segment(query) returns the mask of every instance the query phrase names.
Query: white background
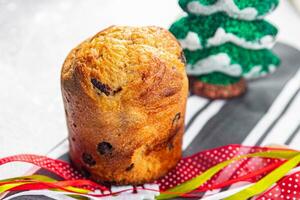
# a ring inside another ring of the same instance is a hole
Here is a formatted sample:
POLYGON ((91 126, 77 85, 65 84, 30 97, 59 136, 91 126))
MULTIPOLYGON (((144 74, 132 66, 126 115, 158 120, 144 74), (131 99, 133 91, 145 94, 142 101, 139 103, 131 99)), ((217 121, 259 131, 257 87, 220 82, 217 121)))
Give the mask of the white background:
MULTIPOLYGON (((104 28, 111 25, 155 25, 167 28, 182 12, 175 0, 59 0, 0 0, 0 157, 22 153, 46 154, 51 148, 67 136, 60 87, 60 72, 61 66, 68 52, 80 42, 104 28)), ((300 48, 300 17, 289 4, 287 0, 282 0, 279 8, 268 18, 280 28, 279 40, 300 48)), ((18 167, 14 164, 0 167, 0 178, 15 175, 20 175, 23 168, 18 167), (13 169, 8 173, 7 168, 13 169)))

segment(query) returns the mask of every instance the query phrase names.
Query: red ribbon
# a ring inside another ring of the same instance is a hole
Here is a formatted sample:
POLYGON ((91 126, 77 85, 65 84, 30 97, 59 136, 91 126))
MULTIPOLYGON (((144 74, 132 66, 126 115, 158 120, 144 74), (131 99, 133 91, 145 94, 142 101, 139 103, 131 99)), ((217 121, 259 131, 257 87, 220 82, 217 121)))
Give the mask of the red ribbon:
MULTIPOLYGON (((217 164, 232 158, 236 156, 251 153, 261 152, 270 150, 269 148, 261 147, 247 147, 239 145, 230 145, 201 152, 189 157, 184 158, 179 161, 178 165, 165 176, 155 182, 160 185, 160 190, 163 191, 181 184, 191 179, 217 164)), ((68 163, 63 161, 42 156, 27 154, 23 154, 0 159, 0 165, 17 161, 31 163, 52 172, 66 180, 53 183, 37 182, 31 182, 25 185, 17 186, 11 189, 11 191, 31 190, 57 188, 67 192, 66 186, 72 186, 81 188, 88 187, 93 189, 99 189, 103 191, 108 190, 107 188, 91 181, 83 178, 83 176, 68 163)), ((256 182, 266 174, 282 164, 286 161, 276 159, 252 158, 247 158, 230 165, 214 176, 211 180, 199 187, 196 191, 201 192, 226 187, 238 182, 243 181, 256 182)), ((138 188, 142 190, 152 190, 145 188, 138 188)), ((103 196, 103 194, 95 196, 103 196)))
MULTIPOLYGON (((237 145, 229 145, 205 151, 200 152, 189 157, 184 158, 180 160, 176 167, 172 170, 165 176, 157 181, 155 182, 160 185, 160 189, 164 191, 181 184, 193 178, 219 163, 233 158, 239 155, 244 155, 249 153, 264 152, 270 150, 270 148, 262 147, 252 147, 237 145)), ((281 165, 283 161, 276 159, 254 158, 249 158, 237 162, 227 167, 217 174, 210 180, 206 183, 198 188, 199 191, 207 191, 212 189, 216 189, 228 186, 232 184, 240 181, 244 181, 255 182, 262 178, 266 173, 277 167, 281 165)), ((273 147, 272 150, 276 150, 273 147)), ((279 150, 283 149, 275 148, 279 150)))
POLYGON ((56 159, 49 158, 45 156, 36 155, 28 154, 21 154, 19 155, 11 156, 4 158, 0 159, 0 166, 7 163, 12 162, 18 162, 16 161, 30 163, 52 172, 66 180, 75 180, 85 178, 79 172, 72 167, 69 163, 56 159))
POLYGON ((267 191, 262 194, 258 197, 257 196, 256 200, 265 200, 269 199, 284 200, 296 200, 300 199, 300 172, 297 172, 287 176, 280 180, 277 184, 267 191))

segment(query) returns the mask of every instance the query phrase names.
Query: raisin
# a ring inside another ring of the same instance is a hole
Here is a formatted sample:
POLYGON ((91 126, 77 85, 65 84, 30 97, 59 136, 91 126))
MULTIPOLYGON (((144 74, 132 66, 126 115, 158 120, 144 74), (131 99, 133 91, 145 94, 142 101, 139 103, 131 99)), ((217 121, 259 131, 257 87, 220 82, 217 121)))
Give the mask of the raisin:
POLYGON ((97 147, 97 151, 102 155, 109 153, 111 153, 113 149, 113 147, 110 143, 106 142, 102 142, 98 144, 97 147))
MULTIPOLYGON (((92 77, 91 82, 95 88, 96 88, 101 92, 105 94, 106 96, 113 95, 114 95, 120 92, 121 90, 122 92, 122 87, 120 87, 115 90, 112 89, 109 85, 102 83, 95 78, 93 78, 92 77)), ((99 92, 98 94, 100 94, 99 92)))
POLYGON ((179 58, 180 59, 182 63, 186 64, 186 58, 183 51, 182 50, 179 58))
POLYGON ((168 150, 172 150, 174 148, 174 144, 173 146, 172 141, 170 141, 167 146, 168 146, 168 150))
POLYGON ((96 162, 91 155, 87 153, 83 153, 82 155, 82 159, 84 163, 90 166, 92 166, 96 164, 96 162))
POLYGON ((107 84, 104 84, 97 80, 98 79, 93 78, 92 77, 91 82, 93 85, 95 87, 102 92, 107 96, 109 96, 111 94, 112 90, 107 84))
POLYGON ((114 95, 120 92, 121 90, 122 92, 122 87, 121 87, 117 88, 117 89, 113 91, 113 95, 114 95))
POLYGON ((165 89, 163 92, 163 96, 165 97, 169 97, 172 96, 176 94, 177 90, 173 88, 167 88, 169 89, 165 89))
POLYGON ((142 73, 142 78, 141 76, 142 81, 145 81, 146 79, 146 74, 144 73, 142 73))
POLYGON ((180 112, 176 114, 172 122, 172 126, 176 123, 177 123, 180 118, 181 118, 181 113, 180 112))
POLYGON ((132 163, 132 164, 128 166, 125 170, 126 171, 131 171, 134 167, 134 163, 132 163))

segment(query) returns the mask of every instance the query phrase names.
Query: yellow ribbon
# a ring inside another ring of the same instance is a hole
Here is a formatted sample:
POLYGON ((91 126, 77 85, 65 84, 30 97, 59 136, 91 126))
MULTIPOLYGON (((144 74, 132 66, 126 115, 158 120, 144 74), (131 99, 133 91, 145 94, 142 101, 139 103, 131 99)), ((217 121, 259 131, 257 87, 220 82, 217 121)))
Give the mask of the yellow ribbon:
POLYGON ((224 199, 225 200, 245 200, 249 198, 259 194, 263 192, 269 188, 283 177, 292 169, 298 165, 300 161, 300 154, 298 154, 288 161, 286 162, 278 168, 273 171, 259 181, 255 184, 231 196, 224 199))
MULTIPOLYGON (((166 191, 161 193, 160 195, 156 197, 157 200, 168 199, 172 198, 191 192, 196 189, 198 188, 203 184, 210 179, 221 170, 230 164, 234 162, 245 158, 260 157, 266 158, 285 159, 289 160, 294 158, 294 157, 299 155, 299 153, 294 151, 288 150, 271 150, 267 152, 261 152, 250 154, 249 154, 238 156, 234 158, 220 163, 214 166, 203 173, 188 181, 182 184, 172 188, 166 191)), ((277 169, 279 169, 286 166, 282 165, 282 166, 277 169)), ((237 199, 241 200, 241 197, 237 199)), ((284 172, 286 171, 288 170, 284 170, 284 172)), ((270 182, 269 178, 268 181, 270 182)), ((277 181, 273 182, 274 183, 277 181)))
MULTIPOLYGON (((54 179, 43 175, 33 175, 29 176, 25 176, 13 178, 2 180, 0 180, 0 183, 2 183, 19 180, 21 181, 16 183, 11 183, 5 184, 0 186, 0 193, 6 192, 15 187, 28 184, 33 183, 33 181, 45 182, 54 183, 58 181, 54 179)), ((91 191, 75 187, 70 186, 64 187, 64 188, 74 192, 86 194, 91 191)), ((58 189, 54 189, 52 190, 56 190, 58 189)))
MULTIPOLYGON (((260 157, 265 158, 286 159, 286 162, 263 178, 255 184, 225 199, 226 200, 245 200, 249 198, 259 194, 263 192, 269 188, 284 176, 292 169, 300 163, 300 153, 295 151, 287 150, 270 150, 266 152, 261 152, 250 154, 242 155, 220 163, 214 166, 207 170, 203 173, 188 181, 182 184, 163 192, 159 196, 155 196, 157 200, 173 198, 193 191, 198 188, 220 171, 230 164, 236 161, 247 158, 260 157)), ((15 187, 31 183, 34 181, 46 182, 53 183, 57 182, 56 180, 46 176, 40 175, 34 175, 30 176, 26 176, 3 180, 0 180, 0 183, 11 182, 11 181, 20 180, 20 182, 16 183, 10 183, 4 184, 0 186, 0 193, 6 192, 15 187)), ((86 194, 91 191, 69 186, 64 188, 77 193, 86 194)), ((79 197, 79 195, 75 195, 72 197, 79 197)))

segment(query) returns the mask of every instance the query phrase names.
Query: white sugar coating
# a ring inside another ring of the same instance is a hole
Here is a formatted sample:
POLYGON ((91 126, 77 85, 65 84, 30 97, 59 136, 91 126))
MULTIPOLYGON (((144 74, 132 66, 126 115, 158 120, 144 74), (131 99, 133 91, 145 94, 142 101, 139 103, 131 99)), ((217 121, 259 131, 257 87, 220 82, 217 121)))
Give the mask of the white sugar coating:
POLYGON ((233 76, 241 76, 242 74, 242 69, 240 65, 238 64, 231 64, 231 60, 229 56, 225 53, 220 53, 218 54, 209 56, 199 61, 192 66, 191 65, 187 65, 187 69, 186 70, 188 75, 201 75, 210 73, 215 72, 221 72, 228 75, 233 76))
POLYGON ((223 44, 227 42, 230 42, 247 49, 263 49, 267 48, 268 49, 272 48, 275 42, 275 40, 274 36, 269 35, 265 36, 262 38, 257 42, 246 41, 245 39, 237 36, 231 33, 226 33, 226 31, 222 28, 218 28, 214 36, 208 39, 207 43, 207 47, 216 46, 223 44))
POLYGON ((223 12, 227 13, 230 17, 239 18, 237 19, 252 20, 257 19, 263 17, 258 17, 258 11, 253 7, 245 8, 241 10, 235 4, 233 0, 220 0, 215 3, 216 4, 210 5, 203 5, 197 1, 193 1, 189 3, 188 2, 187 8, 188 12, 198 15, 210 15, 217 12, 223 12))
POLYGON ((193 32, 189 32, 185 39, 183 39, 179 40, 180 43, 183 49, 188 49, 192 51, 194 50, 201 49, 202 49, 202 46, 199 40, 199 38, 197 34, 198 33, 193 32))

